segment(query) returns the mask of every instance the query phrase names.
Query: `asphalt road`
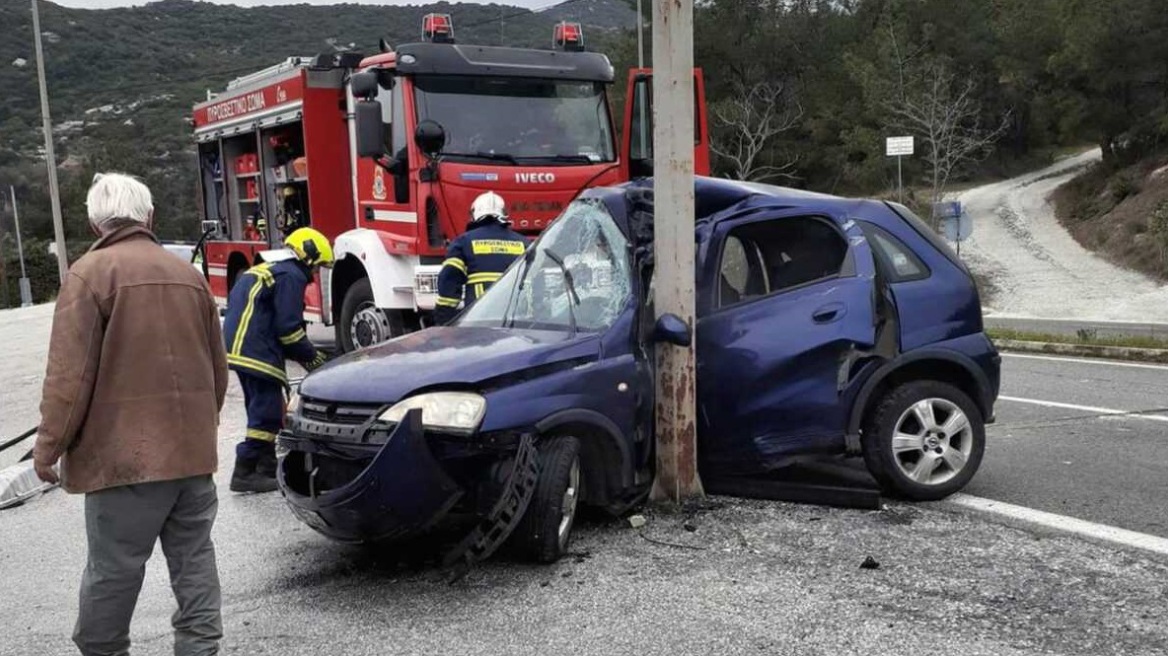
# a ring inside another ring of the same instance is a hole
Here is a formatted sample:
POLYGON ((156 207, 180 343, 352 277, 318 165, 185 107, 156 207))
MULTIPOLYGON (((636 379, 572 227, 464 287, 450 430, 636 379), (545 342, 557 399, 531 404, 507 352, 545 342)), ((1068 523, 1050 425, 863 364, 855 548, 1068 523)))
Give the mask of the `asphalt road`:
POLYGON ((987 452, 980 471, 965 491, 980 496, 1168 538, 1168 425, 1168 367, 1145 366, 1093 361, 1078 361, 1005 354, 1004 361, 1002 399, 997 406, 997 423, 987 430, 987 452), (1103 416, 1096 409, 1144 413, 1139 416, 1103 416), (1050 407, 1008 399, 1014 398, 1090 408, 1050 407))
MULTIPOLYGON (((436 568, 401 564, 396 551, 333 544, 295 521, 278 495, 233 495, 226 490, 234 443, 245 427, 241 393, 233 383, 220 429, 219 518, 214 532, 223 587, 226 654, 335 655, 384 654, 863 654, 867 656, 952 653, 967 654, 1163 655, 1168 639, 1168 558, 1012 524, 947 504, 894 504, 875 512, 717 498, 678 515, 648 510, 648 525, 636 531, 621 521, 580 525, 572 556, 550 567, 492 560, 453 584, 436 568), (881 564, 877 570, 859 568, 869 555, 881 564)), ((1164 532, 1165 462, 1161 422, 1147 419, 1087 417, 1093 413, 1003 401, 983 469, 969 493, 1146 531, 1164 532)), ((85 557, 82 499, 57 490, 0 516, 0 655, 73 654, 69 638, 76 612, 76 591, 85 557)), ((1007 357, 1006 395, 1124 410, 1150 410, 1162 404, 1167 370, 1007 357)), ((0 316, 0 342, 22 346, 10 355, 1 394, 0 437, 35 423, 48 313, 38 308, 0 316)), ((171 654, 170 617, 174 608, 160 551, 155 550, 133 624, 134 654, 171 654)))

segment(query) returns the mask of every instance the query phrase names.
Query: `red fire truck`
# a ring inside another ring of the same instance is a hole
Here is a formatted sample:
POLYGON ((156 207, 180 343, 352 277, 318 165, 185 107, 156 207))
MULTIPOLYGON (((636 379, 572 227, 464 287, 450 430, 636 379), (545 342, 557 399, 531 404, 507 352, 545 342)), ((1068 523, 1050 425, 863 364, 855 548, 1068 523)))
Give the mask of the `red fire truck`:
MULTIPOLYGON (((195 106, 193 120, 201 173, 199 188, 206 235, 204 265, 212 290, 222 306, 238 274, 277 251, 284 235, 300 226, 312 226, 333 240, 337 262, 306 291, 306 320, 336 326, 338 347, 347 352, 425 326, 436 299, 436 279, 448 242, 465 230, 472 199, 488 189, 504 197, 515 229, 535 237, 581 190, 652 174, 651 70, 630 71, 622 142, 618 147, 607 93, 615 74, 606 56, 585 50, 579 24, 556 24, 552 50, 456 45, 450 15, 432 14, 424 18, 422 41, 393 48, 382 42, 380 54, 367 57, 348 52, 294 59, 230 82, 226 90, 195 106)), ((695 70, 696 173, 708 174, 709 162, 703 83, 695 70)))

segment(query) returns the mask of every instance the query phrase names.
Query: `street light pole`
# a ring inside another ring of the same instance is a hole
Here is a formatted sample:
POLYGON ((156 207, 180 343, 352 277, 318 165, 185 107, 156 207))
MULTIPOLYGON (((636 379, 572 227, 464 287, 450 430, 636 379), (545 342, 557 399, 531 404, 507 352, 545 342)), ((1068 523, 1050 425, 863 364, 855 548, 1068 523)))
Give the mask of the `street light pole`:
MULTIPOLYGON (((694 111, 693 46, 693 0, 653 0, 653 98, 654 180, 655 304, 658 312, 676 314, 694 331, 695 306, 694 223, 694 111)), ((653 497, 675 502, 704 495, 697 471, 696 442, 696 367, 694 339, 686 346, 659 344, 657 348, 656 425, 657 476, 653 488, 653 497)))
POLYGON ((642 4, 642 0, 637 0, 637 37, 638 59, 638 69, 644 69, 644 56, 643 33, 644 24, 642 4))
POLYGON ((31 291, 30 283, 27 277, 25 262, 23 251, 18 209, 17 200, 14 189, 14 186, 10 185, 10 196, 13 208, 16 238, 21 271, 21 277, 19 281, 19 287, 22 307, 27 307, 32 305, 31 291))
POLYGON ((57 167, 54 150, 52 128, 48 99, 38 6, 37 0, 31 0, 36 55, 45 147, 45 153, 58 262, 60 283, 64 284, 68 271, 68 256, 65 240, 57 177, 57 167))

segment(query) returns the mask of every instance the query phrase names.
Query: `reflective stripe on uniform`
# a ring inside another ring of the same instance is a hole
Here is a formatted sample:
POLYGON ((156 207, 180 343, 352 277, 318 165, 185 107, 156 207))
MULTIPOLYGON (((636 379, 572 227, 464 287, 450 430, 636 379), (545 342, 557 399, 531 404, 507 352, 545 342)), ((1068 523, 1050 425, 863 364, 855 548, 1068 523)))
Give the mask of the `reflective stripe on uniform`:
POLYGON ((277 436, 273 433, 257 429, 252 429, 248 428, 246 432, 246 437, 250 439, 256 439, 269 442, 274 442, 277 436))
POLYGON ((467 270, 465 262, 460 258, 448 258, 442 263, 442 267, 449 266, 453 267, 459 270, 464 274, 466 274, 467 270))
POLYGON ((507 255, 522 255, 525 251, 525 243, 517 241, 503 240, 471 240, 471 246, 473 254, 478 255, 500 254, 507 255))
POLYGON ((475 295, 476 300, 482 296, 485 292, 483 283, 474 285, 475 295))
POLYGON ((237 354, 227 354, 227 361, 229 364, 259 372, 276 378, 282 382, 286 383, 287 377, 285 372, 267 363, 237 354))
POLYGON ((467 283, 470 284, 480 284, 484 283, 488 284, 496 282, 504 275, 500 272, 479 272, 468 276, 467 283))
POLYGON ((279 340, 283 345, 290 345, 298 342, 306 337, 306 333, 304 329, 299 329, 285 336, 280 337, 279 340))
POLYGON ((446 307, 457 307, 461 299, 439 296, 436 301, 436 305, 446 307))
POLYGON ((264 263, 246 271, 243 275, 252 275, 257 279, 249 291, 247 303, 236 331, 235 339, 232 346, 231 354, 237 355, 241 354, 244 338, 253 314, 256 299, 264 287, 271 287, 274 283, 274 278, 269 269, 271 265, 264 263))

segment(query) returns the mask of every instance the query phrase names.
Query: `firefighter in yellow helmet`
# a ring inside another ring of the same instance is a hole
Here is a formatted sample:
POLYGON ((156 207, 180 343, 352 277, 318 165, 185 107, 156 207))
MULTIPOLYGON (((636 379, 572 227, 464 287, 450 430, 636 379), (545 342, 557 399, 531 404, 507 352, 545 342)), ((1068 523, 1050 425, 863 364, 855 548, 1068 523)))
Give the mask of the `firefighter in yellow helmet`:
POLYGON ((276 479, 275 438, 283 422, 287 381, 284 359, 293 359, 311 371, 323 364, 325 359, 307 337, 303 320, 305 290, 318 266, 330 267, 333 262, 332 248, 326 236, 311 228, 300 228, 288 235, 284 243, 294 256, 288 259, 260 264, 239 275, 229 295, 224 327, 228 365, 238 375, 244 394, 248 420, 245 439, 237 445, 236 458, 230 489, 237 492, 270 492, 277 488, 276 479))

